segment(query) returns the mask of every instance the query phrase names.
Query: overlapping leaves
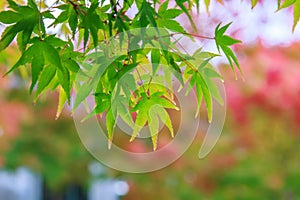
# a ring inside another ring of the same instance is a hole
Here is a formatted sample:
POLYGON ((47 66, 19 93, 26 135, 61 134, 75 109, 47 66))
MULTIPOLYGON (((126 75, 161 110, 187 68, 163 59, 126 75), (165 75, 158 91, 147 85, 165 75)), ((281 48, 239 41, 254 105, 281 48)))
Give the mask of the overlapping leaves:
MULTIPOLYGON (((57 114, 58 118, 67 100, 70 104, 72 88, 77 94, 73 106, 73 111, 93 93, 96 104, 91 113, 86 118, 98 113, 105 118, 109 145, 111 145, 118 116, 134 130, 130 141, 134 140, 144 126, 148 125, 154 149, 157 149, 157 140, 161 121, 169 130, 174 137, 173 125, 169 114, 170 110, 178 110, 173 93, 173 76, 183 85, 188 84, 187 93, 194 89, 198 98, 197 115, 204 99, 208 113, 208 120, 212 121, 212 101, 214 97, 222 104, 222 99, 213 79, 221 77, 208 62, 217 55, 200 51, 191 56, 178 50, 176 41, 171 41, 170 33, 188 35, 185 30, 176 19, 182 14, 187 16, 196 32, 196 28, 190 11, 194 5, 199 8, 199 1, 175 0, 175 4, 170 8, 169 0, 164 2, 140 0, 126 0, 122 3, 112 0, 107 5, 105 1, 90 0, 88 4, 84 1, 56 1, 53 5, 43 8, 33 0, 28 0, 26 6, 17 4, 12 0, 8 0, 9 10, 0 12, 0 22, 8 25, 0 38, 0 51, 8 47, 15 38, 22 53, 20 59, 6 74, 22 66, 30 66, 31 78, 30 92, 35 92, 35 99, 47 89, 58 89, 60 93, 57 114), (49 30, 57 26, 61 26, 64 40, 60 39, 58 34, 50 34, 49 30), (90 55, 80 68, 77 62, 81 60, 82 56, 88 54, 98 46, 102 46, 90 55), (129 17, 127 12, 134 4, 138 10, 134 16, 129 17), (77 76, 81 77, 82 81, 78 83, 73 83, 77 76), (108 42, 100 43, 100 41, 107 41, 108 36, 114 38, 108 42), (44 24, 45 19, 50 20, 49 26, 44 24), (126 35, 116 35, 124 31, 128 31, 126 35), (134 28, 141 28, 141 32, 135 32, 134 28), (152 26, 154 31, 146 32, 152 26), (73 50, 76 43, 78 50, 73 50), (120 55, 117 49, 122 49, 120 55), (161 64, 169 67, 162 68, 161 64), (160 84, 152 84, 153 81, 160 84)), ((230 24, 223 26, 217 26, 215 33, 215 39, 218 49, 223 51, 233 69, 233 63, 240 69, 237 59, 230 46, 240 42, 224 34, 230 24)), ((210 0, 205 0, 204 3, 208 10, 210 0)))
POLYGON ((135 106, 132 111, 138 111, 137 116, 135 122, 133 133, 131 138, 130 141, 133 141, 139 132, 146 124, 148 121, 149 130, 150 128, 151 137, 153 145, 153 149, 156 150, 157 146, 157 137, 159 130, 159 122, 158 118, 162 118, 161 119, 166 125, 171 133, 172 136, 174 136, 172 124, 169 115, 165 109, 172 109, 179 110, 179 108, 162 95, 164 95, 164 93, 162 92, 157 92, 148 96, 146 93, 141 93, 141 98, 135 106))
POLYGON ((79 65, 77 63, 74 59, 74 57, 77 53, 73 52, 73 46, 57 38, 56 39, 53 35, 46 38, 42 41, 37 38, 33 38, 30 43, 31 45, 22 55, 15 65, 5 74, 7 74, 18 68, 23 65, 31 64, 31 69, 32 79, 30 89, 31 93, 36 85, 37 85, 36 93, 35 94, 36 98, 49 86, 52 81, 55 88, 59 83, 63 89, 68 100, 70 101, 71 80, 70 76, 70 72, 77 73, 79 69, 79 65), (59 48, 64 45, 64 50, 59 48))
MULTIPOLYGON (((35 27, 43 27, 42 20, 41 21, 38 9, 34 1, 33 0, 29 0, 27 6, 21 6, 17 4, 12 0, 8 0, 9 5, 12 10, 4 11, 0 12, 0 22, 9 25, 2 34, 0 42, 0 51, 1 51, 8 47, 17 35, 22 39, 19 45, 21 50, 23 51, 28 43, 35 27)), ((38 30, 41 31, 43 30, 38 30)))
POLYGON ((176 32, 185 33, 185 32, 184 28, 180 25, 180 23, 173 19, 184 13, 183 12, 183 11, 179 9, 169 9, 167 8, 168 4, 169 1, 165 1, 160 7, 158 11, 158 14, 159 18, 157 21, 159 27, 164 27, 172 31, 176 32))

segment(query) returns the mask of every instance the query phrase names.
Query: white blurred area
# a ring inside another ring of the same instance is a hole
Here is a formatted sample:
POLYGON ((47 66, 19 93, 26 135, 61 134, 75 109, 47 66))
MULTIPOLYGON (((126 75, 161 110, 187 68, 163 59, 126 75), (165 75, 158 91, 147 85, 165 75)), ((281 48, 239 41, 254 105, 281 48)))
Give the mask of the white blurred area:
POLYGON ((15 171, 11 171, 1 170, 0 173, 0 200, 40 200, 42 197, 42 181, 41 177, 27 168, 23 167, 19 168, 15 171))
MULTIPOLYGON (((43 184, 43 180, 40 175, 25 167, 21 167, 17 169, 9 171, 8 170, 0 169, 0 200, 44 200, 45 198, 43 184)), ((83 200, 119 200, 123 196, 127 194, 129 190, 129 186, 127 182, 123 180, 109 178, 106 174, 107 172, 105 167, 101 163, 94 161, 89 166, 89 170, 92 178, 88 192, 87 197, 83 200)), ((76 191, 73 191, 74 194, 66 193, 64 200, 82 200, 81 197, 76 195, 76 191)))
POLYGON ((109 180, 97 180, 93 182, 92 183, 92 184, 89 191, 88 200, 118 200, 120 196, 126 195, 128 192, 129 188, 128 183, 124 181, 108 179, 109 180))
POLYGON ((106 173, 106 169, 103 165, 98 162, 92 162, 89 166, 89 170, 91 175, 96 178, 91 182, 91 185, 88 192, 88 200, 117 200, 122 196, 123 196, 127 194, 129 190, 129 186, 127 182, 122 180, 107 178, 102 178, 104 177, 106 173))
MULTIPOLYGON (((242 41, 242 45, 250 45, 258 42, 267 47, 287 46, 294 42, 300 41, 300 21, 293 32, 292 29, 294 20, 293 17, 293 7, 284 9, 277 12, 277 0, 264 0, 260 2, 252 9, 250 0, 225 0, 223 5, 215 1, 211 1, 209 8, 209 12, 208 14, 203 0, 200 6, 200 11, 198 14, 196 9, 193 9, 192 15, 198 30, 198 35, 210 37, 214 37, 214 31, 218 23, 222 23, 221 26, 231 22, 232 23, 226 32, 226 35, 230 35, 233 37, 242 41)), ((202 47, 206 51, 213 52, 219 54, 214 40, 204 39, 197 39, 198 45, 202 47)), ((188 32, 194 32, 188 19, 185 15, 181 15, 178 19, 188 32)), ((221 63, 228 63, 228 61, 224 55, 221 57, 216 57, 210 61, 214 66, 218 66, 221 63)), ((186 46, 184 47, 187 49, 190 47, 186 46)))
POLYGON ((196 24, 203 34, 212 35, 216 24, 220 22, 225 25, 226 23, 233 22, 228 31, 237 36, 244 44, 256 42, 259 38, 264 45, 270 46, 277 45, 287 45, 295 41, 300 41, 300 22, 293 33, 292 31, 293 23, 293 9, 291 8, 283 9, 277 12, 277 0, 264 0, 260 3, 257 4, 255 8, 251 9, 251 0, 224 0, 224 6, 214 1, 211 2, 209 15, 206 11, 203 3, 200 9, 200 13, 198 16, 195 10, 195 16, 196 24))

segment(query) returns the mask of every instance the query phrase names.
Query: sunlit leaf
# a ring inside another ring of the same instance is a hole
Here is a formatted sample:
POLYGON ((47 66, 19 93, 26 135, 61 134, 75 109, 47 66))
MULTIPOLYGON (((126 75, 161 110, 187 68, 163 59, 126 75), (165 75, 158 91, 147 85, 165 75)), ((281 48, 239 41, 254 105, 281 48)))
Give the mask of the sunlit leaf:
POLYGON ((251 0, 252 9, 257 5, 258 1, 259 0, 251 0))
POLYGON ((113 138, 113 132, 115 124, 115 117, 112 110, 113 109, 109 109, 107 113, 106 114, 106 124, 108 132, 108 147, 110 150, 112 142, 113 138))
POLYGON ((210 0, 204 0, 206 8, 206 11, 209 13, 210 0))
POLYGON ((151 133, 151 137, 153 145, 153 147, 154 151, 157 147, 157 138, 159 122, 158 118, 159 116, 162 121, 162 122, 166 124, 166 125, 170 131, 172 136, 174 136, 172 124, 169 116, 165 116, 170 114, 168 114, 165 110, 166 109, 172 109, 179 110, 179 108, 171 102, 165 98, 162 97, 163 92, 157 92, 148 97, 147 97, 145 93, 142 94, 143 98, 140 100, 138 102, 133 110, 138 112, 137 115, 134 127, 134 130, 131 138, 130 141, 133 141, 139 132, 145 125, 148 121, 149 128, 151 133), (164 111, 160 110, 163 109, 164 111))
POLYGON ((300 18, 300 0, 296 0, 294 7, 294 18, 293 29, 292 27, 293 33, 295 29, 298 22, 300 18))
POLYGON ((56 119, 58 119, 61 114, 62 111, 64 106, 67 101, 67 97, 65 92, 62 87, 60 87, 59 92, 59 98, 56 114, 56 119))
POLYGON ((284 0, 284 2, 280 5, 279 9, 285 8, 289 7, 294 4, 297 0, 284 0))
POLYGON ((157 148, 158 133, 159 129, 159 119, 157 115, 157 114, 154 109, 150 109, 148 115, 149 128, 151 136, 152 143, 153 147, 153 150, 156 150, 157 148))

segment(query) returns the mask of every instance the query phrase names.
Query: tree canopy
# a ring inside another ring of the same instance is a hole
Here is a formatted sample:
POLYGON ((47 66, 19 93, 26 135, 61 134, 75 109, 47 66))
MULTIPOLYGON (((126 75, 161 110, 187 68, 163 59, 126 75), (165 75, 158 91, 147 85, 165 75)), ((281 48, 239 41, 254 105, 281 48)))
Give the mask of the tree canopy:
MULTIPOLYGON (((205 6, 209 11, 210 0, 182 0, 168 1, 126 0, 122 1, 114 0, 107 1, 89 0, 57 0, 52 2, 41 0, 29 0, 23 3, 12 0, 7 0, 8 7, 0 13, 0 22, 6 25, 0 41, 0 51, 4 50, 16 40, 21 55, 18 61, 9 69, 5 75, 24 66, 31 73, 30 93, 34 93, 34 101, 47 90, 58 90, 60 94, 57 112, 58 118, 66 103, 72 106, 72 112, 91 95, 94 99, 96 105, 87 117, 97 114, 105 116, 106 126, 109 145, 111 144, 117 117, 121 117, 133 130, 131 141, 135 138, 141 128, 148 124, 152 138, 153 148, 157 148, 157 137, 159 130, 159 119, 163 122, 174 137, 174 132, 169 113, 170 109, 179 110, 173 93, 174 85, 172 80, 176 79, 182 88, 186 87, 186 93, 195 91, 198 104, 195 114, 197 117, 203 99, 207 110, 208 121, 212 121, 212 99, 215 98, 221 105, 223 101, 214 80, 223 78, 209 62, 216 57, 224 54, 237 78, 236 71, 242 72, 237 58, 231 46, 241 42, 225 33, 231 23, 225 24, 219 23, 215 29, 214 37, 198 35, 195 23, 191 14, 193 8, 199 13, 199 6, 205 6), (192 53, 185 50, 182 38, 186 38, 193 42, 198 38, 215 41, 218 52, 206 52, 198 45, 192 53), (181 15, 185 15, 193 28, 193 33, 187 32, 176 18, 181 15)), ((300 0, 286 0, 282 2, 278 0, 278 10, 290 7, 294 8, 294 30, 300 16, 300 0)), ((258 0, 251 0, 252 7, 256 6, 258 0)), ((217 1, 222 4, 222 0, 217 1)))

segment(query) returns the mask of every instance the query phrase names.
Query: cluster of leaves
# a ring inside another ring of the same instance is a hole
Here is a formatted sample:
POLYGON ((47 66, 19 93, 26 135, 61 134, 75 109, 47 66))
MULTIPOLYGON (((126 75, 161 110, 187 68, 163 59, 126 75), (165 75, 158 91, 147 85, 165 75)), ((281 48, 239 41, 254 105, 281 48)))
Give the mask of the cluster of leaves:
MULTIPOLYGON (((157 1, 135 0, 116 1, 110 0, 109 4, 105 1, 91 0, 87 2, 83 0, 58 0, 51 6, 42 1, 28 0, 26 5, 20 5, 12 0, 7 0, 9 9, 4 11, 0 12, 0 22, 8 25, 1 36, 0 45, 0 52, 8 47, 15 38, 22 55, 16 64, 6 74, 22 66, 30 66, 32 76, 30 91, 35 93, 35 100, 47 89, 59 90, 60 94, 57 114, 57 118, 66 103, 71 104, 71 90, 77 94, 73 104, 73 112, 90 94, 94 96, 96 106, 88 117, 94 114, 105 114, 109 144, 111 144, 117 117, 120 117, 133 128, 132 141, 144 125, 148 124, 152 137, 153 146, 156 150, 159 127, 159 119, 167 126, 173 136, 173 129, 168 110, 173 109, 178 110, 173 92, 172 80, 174 76, 182 86, 188 85, 187 93, 194 89, 197 95, 198 101, 197 116, 201 103, 204 99, 208 113, 208 120, 212 120, 212 98, 216 98, 222 104, 222 99, 214 82, 214 78, 222 78, 208 62, 218 54, 203 52, 200 47, 193 55, 181 52, 179 39, 172 39, 174 35, 191 37, 175 18, 181 15, 187 15, 193 28, 197 30, 190 13, 193 6, 199 7, 199 1, 181 0, 176 0, 171 9, 169 1, 161 2, 157 1), (137 8, 138 12, 134 12, 133 6, 137 8), (50 34, 55 30, 60 33, 50 34)), ((230 24, 223 26, 219 24, 216 28, 214 38, 208 38, 215 40, 218 49, 223 51, 234 71, 234 63, 239 68, 238 60, 229 46, 241 42, 224 34, 230 24)), ((205 6, 209 7, 209 1, 205 1, 205 6)))

